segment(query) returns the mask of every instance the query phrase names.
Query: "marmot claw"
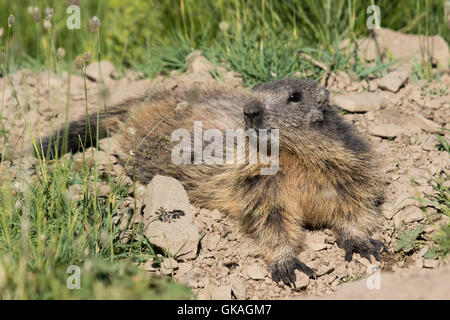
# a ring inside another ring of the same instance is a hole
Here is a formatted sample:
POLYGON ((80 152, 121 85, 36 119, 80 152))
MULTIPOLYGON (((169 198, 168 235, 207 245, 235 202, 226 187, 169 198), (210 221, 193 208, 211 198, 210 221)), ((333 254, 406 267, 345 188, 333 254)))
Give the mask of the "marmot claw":
POLYGON ((377 261, 381 261, 380 253, 384 251, 384 252, 389 253, 388 249, 384 243, 378 240, 373 239, 369 238, 355 237, 344 239, 342 237, 337 239, 337 245, 345 251, 345 261, 352 261, 353 253, 357 253, 361 256, 371 261, 371 256, 373 256, 377 261))
POLYGON ((297 269, 305 274, 309 277, 315 277, 315 271, 310 268, 305 264, 297 259, 289 255, 289 256, 281 258, 273 262, 270 266, 271 275, 273 280, 278 283, 281 279, 285 285, 294 284, 296 280, 295 269, 297 269))

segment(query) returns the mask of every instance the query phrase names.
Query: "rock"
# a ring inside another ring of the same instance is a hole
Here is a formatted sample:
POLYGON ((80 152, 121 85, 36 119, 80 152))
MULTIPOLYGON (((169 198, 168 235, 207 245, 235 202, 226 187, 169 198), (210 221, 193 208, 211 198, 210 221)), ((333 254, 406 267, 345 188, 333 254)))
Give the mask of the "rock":
POLYGON ((421 257, 417 257, 414 263, 414 267, 418 269, 422 269, 424 266, 424 259, 421 257))
POLYGON ((348 74, 342 71, 338 71, 336 74, 336 79, 337 85, 339 89, 344 89, 351 84, 351 80, 348 74))
POLYGON ((423 131, 435 134, 436 133, 441 133, 442 131, 438 124, 437 124, 431 120, 425 118, 419 114, 416 113, 414 116, 414 120, 415 124, 423 130, 423 131))
POLYGON ((114 66, 111 62, 107 61, 101 61, 100 63, 98 62, 94 62, 88 65, 86 69, 86 75, 90 80, 98 82, 100 81, 99 72, 99 66, 101 70, 101 78, 105 81, 112 78, 112 75, 116 75, 118 73, 117 72, 114 66))
POLYGON ((372 135, 384 138, 393 138, 401 135, 405 131, 399 126, 391 123, 388 123, 384 124, 377 125, 371 126, 369 126, 369 130, 372 135))
POLYGON ((218 221, 220 221, 222 217, 222 215, 220 211, 216 209, 215 209, 211 211, 210 216, 213 220, 218 221))
POLYGON ((179 277, 183 276, 193 268, 193 265, 190 263, 178 263, 178 265, 177 276, 179 277))
POLYGON ((157 265, 153 259, 152 257, 151 259, 150 259, 144 263, 143 267, 144 269, 145 270, 149 272, 154 272, 159 270, 160 269, 158 265, 157 265))
POLYGON ((207 234, 202 240, 202 246, 206 247, 207 248, 211 251, 213 251, 217 246, 220 240, 220 234, 216 233, 212 233, 214 234, 207 234))
POLYGON ((230 282, 232 291, 236 298, 242 300, 246 298, 246 288, 245 284, 243 280, 237 277, 234 277, 230 279, 230 282))
POLYGON ((418 258, 419 257, 423 257, 426 254, 429 249, 429 246, 428 245, 424 245, 417 253, 418 258))
POLYGON ((217 287, 213 287, 211 290, 211 299, 214 300, 230 300, 231 298, 231 286, 221 286, 217 287))
POLYGON ((317 277, 319 277, 329 273, 333 271, 334 270, 334 266, 332 262, 331 264, 331 261, 327 261, 323 259, 319 259, 319 260, 312 261, 310 264, 310 267, 314 269, 316 272, 317 277))
MULTIPOLYGON (((122 149, 118 140, 119 137, 120 136, 116 135, 109 138, 100 139, 98 142, 99 148, 104 151, 108 154, 111 155, 115 155, 119 156, 124 155, 124 153, 122 149)), ((114 158, 116 157, 110 157, 111 163, 112 164, 116 164, 118 160, 114 158)))
POLYGON ((197 267, 193 267, 188 271, 178 277, 176 276, 181 283, 188 285, 194 288, 199 286, 198 285, 198 284, 204 276, 204 271, 201 269, 197 267))
POLYGON ((133 84, 126 85, 115 90, 111 92, 107 99, 107 105, 109 106, 121 104, 133 99, 143 97, 149 89, 150 90, 152 85, 150 79, 141 80, 131 83, 133 84))
MULTIPOLYGON (((434 270, 423 270, 401 274, 384 272, 380 273, 380 286, 379 290, 369 290, 368 285, 370 279, 364 279, 343 284, 339 287, 335 294, 325 297, 325 299, 350 300, 356 299, 360 300, 409 300, 438 299, 450 300, 450 291, 447 286, 450 282, 450 266, 434 270)), ((317 299, 314 296, 310 299, 317 299)))
POLYGON ((107 183, 103 183, 101 184, 100 185, 98 189, 99 193, 99 195, 102 197, 106 197, 110 194, 112 190, 110 185, 107 183))
POLYGON ((252 265, 248 265, 245 269, 245 271, 249 278, 253 279, 254 280, 261 280, 265 278, 268 274, 267 270, 264 268, 263 268, 256 264, 250 264, 252 265))
POLYGON ((415 206, 407 206, 402 210, 395 215, 393 219, 395 228, 399 228, 402 224, 402 223, 407 224, 423 220, 425 216, 420 208, 415 206))
POLYGON ((398 70, 389 73, 380 79, 377 80, 378 87, 382 89, 390 91, 396 93, 400 88, 402 86, 405 84, 409 77, 408 71, 404 70, 398 70))
POLYGON ((197 296, 197 299, 200 300, 211 300, 211 292, 206 288, 204 288, 200 290, 197 296))
POLYGON ((314 231, 312 232, 307 232, 305 242, 309 248, 310 248, 314 251, 319 251, 325 249, 327 246, 325 242, 326 237, 324 233, 319 231, 314 231))
POLYGON ((438 267, 439 263, 439 261, 438 260, 424 259, 423 262, 423 267, 425 268, 429 268, 434 269, 438 267))
POLYGON ((212 78, 211 72, 215 71, 214 70, 214 65, 204 57, 202 56, 202 52, 198 50, 196 50, 190 54, 186 57, 187 67, 186 74, 193 74, 206 78, 212 78))
POLYGON ((410 65, 417 62, 430 60, 430 58, 440 64, 441 68, 445 69, 447 67, 450 55, 447 43, 442 37, 436 36, 426 37, 422 35, 403 34, 403 33, 383 28, 374 30, 380 48, 383 53, 389 52, 394 59, 400 59, 410 65), (429 47, 429 51, 425 49, 429 47))
POLYGON ((172 258, 165 258, 161 264, 161 273, 164 275, 170 275, 173 271, 178 269, 178 265, 177 261, 172 258))
POLYGON ((422 220, 426 217, 425 216, 421 209, 415 205, 411 205, 406 207, 396 214, 393 218, 393 220, 395 228, 399 228, 402 224, 403 223, 408 224, 413 222, 417 222, 422 220))
POLYGON ((83 195, 82 187, 78 184, 74 184, 70 186, 67 189, 65 194, 67 198, 71 201, 77 201, 81 199, 83 195))
POLYGON ((332 94, 330 100, 331 103, 336 105, 340 108, 347 111, 352 112, 366 112, 376 110, 380 108, 385 98, 381 95, 377 93, 353 93, 342 95, 332 94))
MULTIPOLYGON (((357 40, 358 51, 360 56, 367 61, 376 61, 379 55, 384 56, 388 54, 395 59, 400 59, 400 62, 407 67, 411 67, 416 63, 420 63, 423 61, 428 61, 431 56, 432 61, 437 62, 441 69, 446 69, 450 57, 448 45, 442 37, 438 36, 426 37, 422 35, 404 34, 400 32, 391 30, 384 28, 374 30, 376 41, 372 38, 363 38, 357 40)), ((349 39, 344 39, 338 46, 342 49, 353 50, 354 47, 349 39)))
POLYGON ((107 157, 108 156, 106 152, 99 150, 95 148, 89 148, 84 151, 84 156, 82 151, 74 155, 73 163, 72 165, 72 169, 76 171, 80 171, 83 169, 83 165, 89 168, 92 168, 102 163, 107 157))
POLYGON ((295 270, 296 278, 294 285, 297 290, 305 289, 308 285, 310 280, 308 276, 304 273, 298 270, 295 270))
POLYGON ((180 183, 174 178, 156 175, 147 186, 144 197, 143 205, 145 206, 144 211, 145 233, 146 236, 152 244, 169 251, 173 257, 178 258, 183 260, 196 258, 197 254, 197 249, 200 238, 198 229, 194 223, 194 217, 188 197, 186 192, 180 183))

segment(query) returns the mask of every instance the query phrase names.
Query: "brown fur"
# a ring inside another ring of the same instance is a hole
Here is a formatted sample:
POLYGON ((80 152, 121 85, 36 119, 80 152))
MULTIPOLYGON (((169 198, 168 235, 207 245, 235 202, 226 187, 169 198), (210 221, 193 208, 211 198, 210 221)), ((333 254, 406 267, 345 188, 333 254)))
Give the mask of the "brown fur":
MULTIPOLYGON (((126 154, 131 154, 130 159, 122 159, 129 174, 146 184, 156 174, 170 175, 179 179, 186 188, 194 205, 207 208, 220 210, 239 220, 244 228, 256 241, 260 252, 271 264, 272 277, 277 281, 281 279, 286 283, 294 282, 296 268, 312 276, 314 272, 295 258, 303 247, 305 228, 332 228, 338 235, 338 244, 345 249, 348 261, 354 251, 369 258, 373 255, 378 259, 378 251, 385 246, 368 236, 380 226, 380 216, 377 205, 382 198, 382 184, 377 169, 377 163, 370 149, 349 124, 345 123, 328 103, 328 92, 311 81, 287 79, 259 85, 250 92, 219 88, 181 90, 177 92, 166 90, 156 92, 143 99, 112 108, 110 112, 113 116, 108 118, 103 116, 100 125, 102 134, 108 125, 115 133, 120 129, 120 140, 126 154), (280 152, 278 173, 271 176, 260 175, 261 164, 231 165, 174 165, 170 159, 170 153, 175 143, 170 141, 170 136, 174 129, 185 128, 192 132, 194 120, 202 120, 204 129, 215 128, 223 131, 228 128, 280 129, 280 152), (260 112, 260 118, 252 124, 248 118, 244 118, 242 110, 260 112), (293 91, 301 93, 301 101, 292 103, 288 100, 293 91)), ((74 134, 84 133, 86 127, 82 120, 69 128, 69 150, 76 150, 80 145, 73 146, 74 134)), ((96 127, 96 116, 91 116, 91 129, 96 127)))

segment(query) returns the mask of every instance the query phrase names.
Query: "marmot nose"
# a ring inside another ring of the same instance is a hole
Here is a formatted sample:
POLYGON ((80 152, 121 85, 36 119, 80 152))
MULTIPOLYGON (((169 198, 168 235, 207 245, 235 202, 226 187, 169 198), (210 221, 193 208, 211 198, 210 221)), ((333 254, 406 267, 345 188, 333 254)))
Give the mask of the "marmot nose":
POLYGON ((253 119, 258 117, 261 113, 261 109, 259 108, 249 108, 244 111, 244 115, 248 118, 253 119))

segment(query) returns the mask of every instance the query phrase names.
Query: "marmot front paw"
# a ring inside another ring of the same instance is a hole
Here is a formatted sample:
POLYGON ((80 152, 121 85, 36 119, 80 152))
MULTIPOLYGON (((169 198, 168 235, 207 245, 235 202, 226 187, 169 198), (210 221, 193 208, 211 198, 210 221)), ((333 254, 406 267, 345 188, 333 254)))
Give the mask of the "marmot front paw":
POLYGON ((384 252, 389 253, 388 249, 383 242, 373 239, 366 237, 354 237, 346 238, 340 237, 336 240, 338 247, 344 249, 345 253, 345 261, 352 261, 353 253, 357 253, 371 261, 371 256, 373 256, 377 261, 381 261, 380 253, 384 251, 384 252))
POLYGON ((295 269, 297 269, 305 274, 310 277, 315 277, 315 272, 305 264, 289 254, 289 255, 284 256, 270 264, 270 268, 272 279, 277 283, 281 280, 287 285, 294 284, 296 280, 295 269))

